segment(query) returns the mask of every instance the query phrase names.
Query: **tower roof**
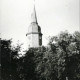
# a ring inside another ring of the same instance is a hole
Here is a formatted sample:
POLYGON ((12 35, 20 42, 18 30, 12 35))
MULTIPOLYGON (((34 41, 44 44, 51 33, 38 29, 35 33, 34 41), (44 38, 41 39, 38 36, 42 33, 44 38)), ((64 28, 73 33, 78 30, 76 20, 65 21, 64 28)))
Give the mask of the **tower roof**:
POLYGON ((36 13, 35 4, 34 2, 33 11, 31 15, 31 23, 29 27, 28 28, 28 33, 27 34, 37 33, 38 34, 42 34, 41 31, 41 29, 39 25, 38 25, 36 13))
POLYGON ((37 23, 37 19, 35 6, 35 2, 34 1, 33 11, 31 15, 31 23, 35 22, 36 23, 37 23))

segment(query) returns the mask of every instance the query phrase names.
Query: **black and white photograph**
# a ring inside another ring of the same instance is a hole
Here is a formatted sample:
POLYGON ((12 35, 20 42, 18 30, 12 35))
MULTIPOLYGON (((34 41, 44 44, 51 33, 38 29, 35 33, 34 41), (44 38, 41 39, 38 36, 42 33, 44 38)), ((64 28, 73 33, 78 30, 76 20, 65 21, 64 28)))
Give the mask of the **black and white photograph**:
POLYGON ((80 80, 80 0, 0 0, 0 80, 80 80))

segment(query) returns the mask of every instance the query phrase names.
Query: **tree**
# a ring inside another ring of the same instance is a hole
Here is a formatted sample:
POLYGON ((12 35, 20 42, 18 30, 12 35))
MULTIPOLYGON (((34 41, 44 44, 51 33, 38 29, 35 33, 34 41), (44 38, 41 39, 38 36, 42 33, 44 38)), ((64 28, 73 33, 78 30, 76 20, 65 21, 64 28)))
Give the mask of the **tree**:
POLYGON ((36 48, 30 48, 28 51, 27 50, 25 55, 21 57, 19 57, 18 53, 20 50, 21 45, 19 44, 18 43, 17 47, 13 48, 11 45, 11 40, 1 40, 1 67, 2 75, 1 73, 2 80, 68 80, 66 79, 71 80, 80 80, 80 33, 78 32, 73 33, 75 34, 69 34, 69 33, 65 31, 66 32, 61 32, 58 36, 54 36, 50 37, 48 46, 44 47, 44 46, 36 48))
POLYGON ((13 80, 17 79, 18 80, 17 71, 17 60, 18 50, 12 50, 11 47, 11 40, 1 40, 1 79, 4 80, 13 80), (15 56, 16 56, 16 57, 15 58, 15 56))
POLYGON ((51 46, 51 48, 53 51, 54 53, 54 48, 56 52, 58 57, 58 79, 61 80, 65 80, 67 78, 70 80, 75 80, 77 77, 76 76, 78 75, 78 78, 80 73, 76 73, 75 75, 75 71, 77 71, 77 67, 79 70, 78 66, 79 68, 80 62, 79 64, 80 60, 79 58, 80 54, 80 33, 79 32, 75 32, 73 35, 68 33, 69 32, 64 31, 66 32, 61 32, 58 36, 54 36, 50 38, 50 42, 49 43, 50 45, 55 45, 55 49, 53 46, 51 46), (63 75, 64 73, 64 77, 63 75))
POLYGON ((57 67, 56 60, 57 62, 56 54, 52 54, 54 53, 51 51, 49 51, 51 50, 45 47, 39 47, 41 48, 37 48, 39 49, 34 52, 35 57, 33 58, 35 58, 36 68, 35 66, 36 75, 38 78, 38 80, 56 80, 57 76, 56 78, 57 74, 56 71, 57 73, 56 69, 57 67))

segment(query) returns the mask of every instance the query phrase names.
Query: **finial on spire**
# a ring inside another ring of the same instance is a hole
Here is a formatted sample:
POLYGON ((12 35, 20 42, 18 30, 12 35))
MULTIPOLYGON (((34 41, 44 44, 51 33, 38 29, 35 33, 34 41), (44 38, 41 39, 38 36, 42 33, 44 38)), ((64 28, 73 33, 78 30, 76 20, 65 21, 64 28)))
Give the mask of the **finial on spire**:
POLYGON ((31 15, 32 22, 33 22, 37 23, 37 19, 35 6, 35 0, 34 0, 33 11, 31 15))

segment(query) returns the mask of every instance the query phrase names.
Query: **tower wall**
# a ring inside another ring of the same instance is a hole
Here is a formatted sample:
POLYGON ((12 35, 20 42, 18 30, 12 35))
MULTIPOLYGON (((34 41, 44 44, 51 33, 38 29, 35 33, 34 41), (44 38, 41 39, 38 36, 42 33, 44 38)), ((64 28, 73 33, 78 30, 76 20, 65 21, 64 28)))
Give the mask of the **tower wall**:
POLYGON ((28 28, 28 32, 26 36, 27 36, 28 44, 28 46, 29 48, 34 47, 38 47, 42 45, 42 35, 40 26, 38 25, 37 18, 36 14, 35 5, 34 6, 33 11, 31 15, 31 23, 29 27, 28 28))
POLYGON ((27 36, 28 44, 28 48, 34 47, 38 47, 42 45, 42 38, 41 40, 39 34, 30 34, 28 35, 27 36))
POLYGON ((39 35, 37 34, 32 34, 32 47, 39 47, 40 46, 39 43, 39 35))

